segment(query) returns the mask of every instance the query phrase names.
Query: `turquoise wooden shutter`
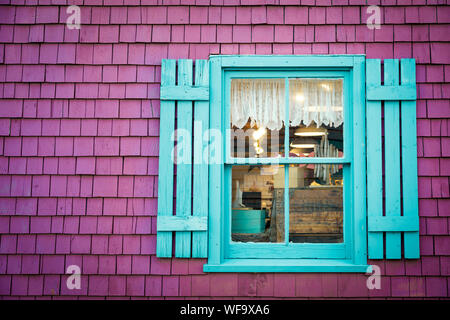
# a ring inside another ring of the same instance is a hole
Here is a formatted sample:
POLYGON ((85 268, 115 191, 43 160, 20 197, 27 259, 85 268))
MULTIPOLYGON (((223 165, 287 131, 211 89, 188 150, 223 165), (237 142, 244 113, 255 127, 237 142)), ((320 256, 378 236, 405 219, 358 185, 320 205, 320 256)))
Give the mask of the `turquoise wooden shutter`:
POLYGON ((208 164, 203 151, 207 145, 207 131, 209 127, 209 65, 207 60, 195 60, 195 85, 193 85, 193 61, 186 59, 178 61, 178 67, 176 60, 166 59, 162 61, 161 75, 160 110, 159 178, 158 185, 157 247, 156 251, 157 257, 172 257, 172 236, 175 231, 175 257, 189 257, 198 258, 207 257, 208 184, 208 164), (173 210, 174 192, 174 169, 176 165, 176 190, 175 215, 173 210))
POLYGON ((366 59, 366 98, 367 162, 368 256, 373 259, 400 259, 402 255, 402 234, 403 236, 403 258, 419 258, 419 227, 418 204, 417 161, 415 60, 411 59, 390 59, 384 60, 384 84, 381 86, 381 61, 377 59, 366 59), (384 117, 382 117, 382 108, 384 104, 384 117), (382 128, 384 122, 384 135, 382 135, 382 128), (383 167, 384 169, 384 184, 383 181, 383 167))

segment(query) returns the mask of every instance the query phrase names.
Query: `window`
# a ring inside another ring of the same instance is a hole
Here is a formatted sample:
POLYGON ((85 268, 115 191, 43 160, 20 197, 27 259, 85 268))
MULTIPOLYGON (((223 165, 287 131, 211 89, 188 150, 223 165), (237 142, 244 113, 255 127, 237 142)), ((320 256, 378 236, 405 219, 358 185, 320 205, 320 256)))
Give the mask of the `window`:
POLYGON ((210 233, 210 241, 217 243, 217 265, 210 257, 205 271, 301 271, 313 269, 317 271, 366 271, 365 251, 358 251, 359 246, 365 246, 364 239, 357 234, 366 227, 358 216, 365 213, 357 207, 363 205, 363 193, 359 198, 355 190, 364 185, 363 176, 354 171, 363 169, 364 149, 358 148, 358 141, 364 141, 363 93, 357 83, 362 83, 363 56, 330 57, 270 57, 219 57, 211 57, 212 67, 211 76, 215 78, 211 92, 211 99, 218 110, 211 117, 224 136, 224 163, 215 167, 212 173, 217 175, 213 185, 222 191, 209 199, 214 211, 217 232, 210 233))
MULTIPOLYGON (((312 245, 312 249, 329 247, 329 256, 345 258, 343 226, 344 222, 344 186, 342 182, 349 180, 351 160, 335 162, 337 158, 342 158, 344 147, 343 131, 345 115, 351 116, 350 105, 344 103, 344 91, 348 91, 346 72, 329 72, 318 70, 287 72, 281 71, 225 72, 225 102, 224 115, 229 110, 230 127, 224 130, 231 130, 230 146, 225 149, 231 151, 225 162, 225 188, 231 196, 224 201, 232 207, 225 208, 224 213, 231 213, 231 217, 224 217, 225 221, 231 221, 231 241, 225 255, 231 258, 270 256, 281 258, 308 257, 304 245, 294 245, 298 243, 340 243, 328 246, 312 245), (320 157, 323 162, 328 157, 327 163, 310 162, 320 157), (263 243, 279 243, 275 247, 263 243), (343 113, 344 105, 347 111, 343 113)), ((318 253, 312 252, 309 257, 318 258, 318 253)))
POLYGON ((418 214, 415 59, 385 59, 383 75, 379 59, 367 59, 362 55, 338 55, 333 56, 213 56, 208 60, 175 60, 162 60, 157 232, 156 255, 160 258, 208 258, 203 271, 210 272, 364 272, 368 270, 367 259, 419 259, 419 223, 418 214))

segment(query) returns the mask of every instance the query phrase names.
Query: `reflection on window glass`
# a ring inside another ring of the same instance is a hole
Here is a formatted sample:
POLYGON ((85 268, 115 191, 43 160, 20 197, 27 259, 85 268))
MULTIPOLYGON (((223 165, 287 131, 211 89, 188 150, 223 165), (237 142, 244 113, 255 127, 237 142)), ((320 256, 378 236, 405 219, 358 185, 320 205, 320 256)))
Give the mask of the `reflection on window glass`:
POLYGON ((231 138, 231 157, 247 158, 278 157, 284 154, 284 130, 285 108, 285 83, 284 79, 232 79, 231 84, 230 102, 231 138))
POLYGON ((290 121, 289 142, 289 153, 291 157, 343 157, 343 124, 344 120, 343 109, 343 79, 304 79, 293 79, 289 80, 289 114, 290 121))
POLYGON ((342 165, 336 164, 303 164, 289 166, 289 241, 296 243, 336 243, 343 242, 343 174, 342 165))
MULTIPOLYGON (((231 237, 233 242, 284 242, 287 238, 294 243, 343 243, 343 170, 341 164, 288 164, 289 186, 285 185, 285 165, 238 165, 232 167, 231 208, 231 237), (289 194, 289 230, 285 230, 285 189, 289 194)), ((284 157, 286 151, 290 157, 319 157, 336 158, 343 157, 344 147, 343 135, 344 125, 343 94, 343 79, 298 78, 289 80, 289 145, 284 145, 286 120, 285 79, 232 79, 230 97, 231 156, 241 158, 284 157)))
POLYGON ((231 157, 240 158, 263 158, 267 157, 276 158, 284 155, 284 124, 281 130, 272 130, 262 127, 252 127, 249 120, 243 128, 239 129, 233 126, 231 133, 231 157))
POLYGON ((322 125, 317 128, 314 124, 308 127, 302 125, 290 127, 289 147, 289 157, 325 157, 334 158, 343 157, 343 124, 337 128, 322 125))
POLYGON ((284 215, 284 207, 274 201, 280 199, 283 203, 284 195, 284 167, 277 165, 262 166, 258 165, 244 165, 240 166, 233 166, 232 171, 232 210, 231 225, 232 241, 239 242, 283 242, 285 238, 279 238, 276 231, 285 233, 282 226, 280 229, 276 228, 278 215, 284 215))
MULTIPOLYGON (((285 97, 285 79, 232 79, 230 97, 230 120, 231 134, 230 153, 232 157, 247 158, 283 157, 285 153, 285 147, 284 143, 286 114, 285 97)), ((322 79, 300 78, 289 80, 289 155, 293 157, 343 157, 343 131, 344 121, 343 98, 343 79, 322 79)))

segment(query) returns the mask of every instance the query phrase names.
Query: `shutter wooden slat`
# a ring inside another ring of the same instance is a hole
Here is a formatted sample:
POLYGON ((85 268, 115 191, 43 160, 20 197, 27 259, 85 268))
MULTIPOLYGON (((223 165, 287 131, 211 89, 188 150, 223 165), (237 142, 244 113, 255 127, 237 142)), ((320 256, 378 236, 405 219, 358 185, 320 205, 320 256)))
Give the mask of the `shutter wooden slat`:
MULTIPOLYGON (((160 132, 159 155, 159 172, 163 172, 167 177, 173 177, 174 169, 172 155, 174 145, 172 137, 175 127, 175 101, 160 101, 160 108, 160 132)), ((158 216, 173 215, 173 178, 159 178, 158 185, 158 216)), ((158 257, 171 257, 172 253, 172 232, 161 232, 157 231, 157 245, 156 252, 158 257)), ((161 86, 174 85, 176 77, 176 60, 162 60, 161 73, 161 86)))
POLYGON ((202 100, 209 101, 209 87, 201 86, 168 86, 166 87, 161 87, 160 100, 191 100, 189 101, 196 100, 202 100))
POLYGON ((397 86, 395 85, 391 86, 385 85, 383 86, 367 86, 367 100, 380 100, 380 96, 385 98, 382 100, 416 100, 416 87, 408 85, 397 86))
MULTIPOLYGON (((417 163, 416 159, 417 155, 416 103, 417 101, 401 101, 401 111, 402 157, 403 208, 403 216, 406 217, 418 218, 418 192, 417 163)), ((419 249, 419 240, 418 221, 416 232, 404 232, 404 254, 405 258, 419 258, 420 254, 419 249)), ((401 79, 402 85, 415 85, 416 81, 415 72, 415 63, 414 59, 401 59, 401 79)))
POLYGON ((202 139, 209 126, 209 72, 207 60, 196 60, 195 86, 193 83, 193 61, 186 59, 178 61, 178 83, 175 85, 176 71, 176 60, 163 60, 161 74, 161 96, 160 127, 160 140, 158 196, 157 245, 157 257, 172 257, 172 236, 175 231, 175 256, 180 258, 199 257, 207 257, 208 201, 208 164, 203 153, 204 147, 207 142, 202 139), (175 216, 173 209, 174 185, 174 170, 176 158, 176 187, 175 216), (194 155, 194 165, 191 163, 194 155), (175 119, 175 105, 177 115, 175 119))
MULTIPOLYGON (((204 152, 208 142, 205 138, 209 125, 209 101, 196 101, 194 104, 194 146, 193 191, 193 216, 208 217, 208 162, 207 156, 204 152)), ((207 257, 207 250, 208 236, 206 232, 193 232, 192 237, 193 244, 192 249, 192 257, 197 258, 207 257)), ((197 60, 195 67, 195 86, 209 86, 209 63, 205 60, 197 60)))
MULTIPOLYGON (((382 134, 381 127, 381 101, 367 101, 366 106, 366 113, 367 121, 366 125, 367 137, 367 159, 371 159, 367 161, 367 210, 369 220, 374 217, 381 217, 383 214, 383 195, 382 172, 382 134)), ((366 62, 367 73, 366 71, 366 80, 367 86, 371 85, 378 86, 381 84, 381 61, 377 59, 368 59, 366 62)), ((374 259, 379 259, 383 258, 383 233, 377 232, 368 232, 368 240, 369 256, 374 259)))
MULTIPOLYGON (((400 216, 401 205, 400 202, 400 148, 400 110, 398 101, 385 101, 384 108, 384 123, 385 145, 384 156, 385 154, 385 202, 386 200, 385 212, 386 216, 400 216)), ((386 259, 399 259, 401 256, 401 234, 397 232, 390 232, 386 234, 386 259)), ((399 86, 399 61, 395 59, 386 59, 384 62, 384 84, 391 86, 399 86)))
POLYGON ((387 232, 413 231, 418 231, 419 224, 418 217, 400 216, 381 216, 375 217, 373 216, 368 218, 369 231, 374 233, 387 232))
POLYGON ((190 231, 197 230, 195 231, 201 230, 206 231, 207 227, 207 217, 182 216, 159 216, 158 219, 158 230, 163 231, 190 231))
POLYGON ((366 63, 367 84, 366 88, 368 97, 366 102, 367 122, 367 163, 368 247, 369 259, 400 259, 402 255, 402 234, 404 248, 403 252, 405 258, 419 258, 419 232, 417 178, 416 112, 415 94, 411 91, 415 86, 415 61, 411 59, 403 59, 400 64, 398 59, 388 59, 384 61, 384 86, 380 86, 381 72, 381 61, 376 59, 368 59, 366 63), (382 101, 384 101, 384 137, 382 136, 381 115, 382 101), (382 165, 383 151, 384 153, 384 191, 382 180, 382 165), (383 211, 383 191, 385 200, 383 211), (387 241, 383 244, 383 234, 387 241), (384 151, 381 147, 384 140, 384 151), (398 92, 394 92, 397 86, 398 92))
MULTIPOLYGON (((192 156, 192 147, 184 147, 187 146, 192 146, 191 140, 192 134, 192 122, 193 114, 192 101, 178 101, 177 106, 177 146, 176 150, 177 154, 176 195, 176 216, 191 216, 192 174, 192 166, 191 162, 192 156)), ((190 257, 191 241, 191 236, 190 232, 176 232, 175 241, 175 257, 190 257)), ((178 84, 182 86, 187 85, 192 85, 193 79, 193 60, 183 59, 178 62, 178 84)))

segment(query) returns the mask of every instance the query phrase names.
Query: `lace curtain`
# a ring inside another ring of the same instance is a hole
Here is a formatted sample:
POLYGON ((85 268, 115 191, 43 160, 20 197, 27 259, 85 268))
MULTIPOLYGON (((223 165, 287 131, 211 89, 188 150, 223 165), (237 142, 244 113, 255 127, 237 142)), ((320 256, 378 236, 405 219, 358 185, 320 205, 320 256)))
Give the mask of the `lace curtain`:
MULTIPOLYGON (((270 130, 279 130, 283 127, 285 116, 285 79, 233 79, 231 83, 231 125, 241 129, 250 120, 251 126, 264 127, 270 130)), ((316 79, 304 78, 289 80, 290 101, 289 120, 291 126, 297 126, 301 124, 308 126, 314 121, 317 127, 324 125, 339 127, 343 122, 343 79, 316 79)))
POLYGON ((274 131, 282 128, 285 116, 285 104, 284 99, 285 85, 283 79, 233 79, 231 83, 231 123, 238 128, 243 128, 250 118, 251 126, 264 127, 274 131))

